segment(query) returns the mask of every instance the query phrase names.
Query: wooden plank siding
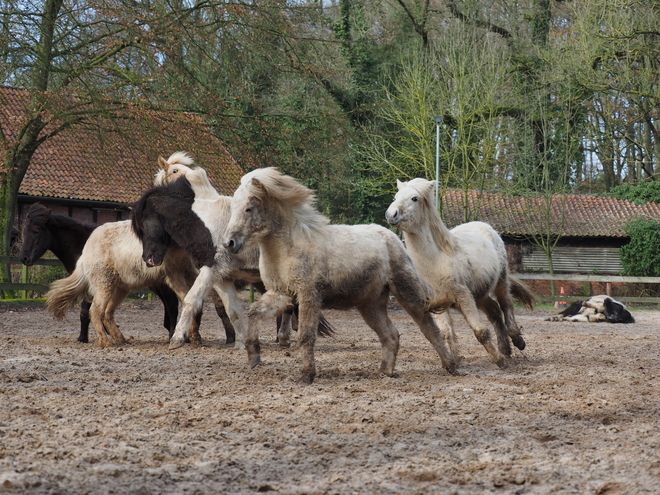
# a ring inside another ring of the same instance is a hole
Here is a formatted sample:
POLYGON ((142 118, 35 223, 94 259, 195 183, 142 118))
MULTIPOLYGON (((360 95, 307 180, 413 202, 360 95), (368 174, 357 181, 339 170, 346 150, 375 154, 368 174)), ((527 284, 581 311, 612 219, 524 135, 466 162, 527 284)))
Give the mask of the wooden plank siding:
MULTIPOLYGON (((559 246, 553 251, 552 258, 554 271, 562 273, 592 273, 616 275, 623 273, 623 266, 621 262, 619 248, 603 247, 579 247, 559 246)), ((522 267, 524 272, 536 272, 549 273, 549 268, 547 256, 540 248, 534 246, 532 250, 522 255, 522 267)))

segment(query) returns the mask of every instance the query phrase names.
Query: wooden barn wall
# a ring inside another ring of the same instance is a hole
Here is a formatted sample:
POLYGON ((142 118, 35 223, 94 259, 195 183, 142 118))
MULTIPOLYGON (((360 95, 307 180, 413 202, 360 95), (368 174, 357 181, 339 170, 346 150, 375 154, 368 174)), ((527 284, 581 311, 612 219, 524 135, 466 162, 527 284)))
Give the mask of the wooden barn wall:
MULTIPOLYGON (((553 268, 555 273, 587 273, 615 275, 623 273, 623 266, 621 262, 619 248, 593 247, 556 247, 552 255, 553 268)), ((522 255, 522 267, 524 272, 549 272, 549 266, 546 253, 537 247, 533 247, 531 251, 522 255)))
MULTIPOLYGON (((553 254, 553 266, 556 273, 574 273, 620 275, 624 272, 620 257, 620 248, 628 240, 623 238, 583 239, 572 238, 566 239, 557 246, 553 254)), ((539 248, 526 241, 504 238, 507 251, 510 272, 540 272, 547 273, 549 269, 546 254, 539 248)))

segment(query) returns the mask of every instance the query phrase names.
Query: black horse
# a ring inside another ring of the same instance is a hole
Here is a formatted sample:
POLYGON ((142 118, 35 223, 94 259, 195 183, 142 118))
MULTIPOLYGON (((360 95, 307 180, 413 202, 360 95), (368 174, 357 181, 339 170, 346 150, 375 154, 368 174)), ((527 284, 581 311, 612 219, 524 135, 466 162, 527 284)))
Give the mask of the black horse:
MULTIPOLYGON (((203 221, 192 209, 195 197, 189 182, 184 176, 171 184, 150 189, 133 205, 131 218, 133 230, 143 244, 143 259, 148 266, 158 266, 163 262, 168 248, 177 247, 185 249, 189 254, 198 268, 216 266, 223 263, 228 279, 232 280, 235 288, 240 290, 250 284, 258 291, 262 293, 266 291, 258 271, 258 250, 255 259, 243 260, 229 253, 222 247, 215 247, 211 233, 203 221)), ((334 327, 321 315, 317 334, 327 336, 334 334, 334 327)), ((297 316, 297 303, 288 314, 297 316)), ((280 329, 281 321, 277 321, 280 329)))
MULTIPOLYGON (((73 272, 87 240, 97 225, 81 222, 65 215, 55 214, 49 209, 37 202, 31 206, 26 214, 23 231, 23 242, 19 258, 24 265, 31 266, 49 250, 60 260, 69 274, 73 272)), ((163 326, 172 334, 175 327, 178 315, 178 300, 173 290, 165 284, 148 287, 162 300, 164 307, 164 317, 163 326)), ((89 342, 89 310, 91 303, 83 300, 81 306, 80 317, 81 327, 78 341, 85 343, 89 342)), ((216 310, 223 321, 229 338, 233 338, 234 331, 223 307, 216 305, 216 310)))

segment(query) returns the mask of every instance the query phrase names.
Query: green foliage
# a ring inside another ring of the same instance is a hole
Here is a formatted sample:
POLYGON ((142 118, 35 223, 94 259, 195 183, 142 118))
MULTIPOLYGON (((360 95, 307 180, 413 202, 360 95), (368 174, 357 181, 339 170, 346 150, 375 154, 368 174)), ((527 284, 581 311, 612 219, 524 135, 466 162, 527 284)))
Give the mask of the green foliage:
POLYGON ((649 276, 660 277, 660 222, 653 220, 640 218, 629 222, 623 229, 630 238, 630 242, 622 247, 620 251, 621 260, 627 275, 636 276, 649 276))
POLYGON ((632 201, 639 205, 649 202, 660 202, 660 181, 654 181, 647 181, 636 184, 622 184, 611 189, 607 195, 619 199, 632 201))

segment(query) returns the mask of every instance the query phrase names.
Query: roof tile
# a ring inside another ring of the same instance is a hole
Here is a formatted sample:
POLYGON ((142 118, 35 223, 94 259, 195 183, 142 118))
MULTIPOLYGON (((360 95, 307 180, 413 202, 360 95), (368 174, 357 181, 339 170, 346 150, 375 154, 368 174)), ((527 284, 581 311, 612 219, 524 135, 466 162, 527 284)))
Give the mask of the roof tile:
MULTIPOLYGON (((126 111, 121 121, 103 117, 92 125, 68 129, 44 142, 35 153, 18 192, 26 195, 83 200, 109 201, 128 204, 134 202, 152 185, 154 175, 158 170, 157 159, 159 155, 166 157, 177 151, 187 151, 198 165, 205 168, 212 183, 221 194, 231 195, 239 184, 243 171, 219 140, 212 134, 201 118, 193 114, 157 112, 135 109, 126 111)), ((25 109, 30 95, 25 89, 0 86, 0 126, 8 139, 15 139, 20 126, 25 119, 25 109)))
POLYGON ((563 195, 555 195, 550 198, 538 197, 517 196, 471 190, 447 189, 442 195, 442 218, 450 228, 470 220, 479 220, 489 223, 502 235, 521 236, 551 232, 562 236, 581 237, 625 237, 624 224, 635 218, 648 218, 660 221, 660 203, 650 202, 639 206, 633 202, 609 197, 573 194, 563 195), (463 206, 467 203, 467 209, 463 206))

